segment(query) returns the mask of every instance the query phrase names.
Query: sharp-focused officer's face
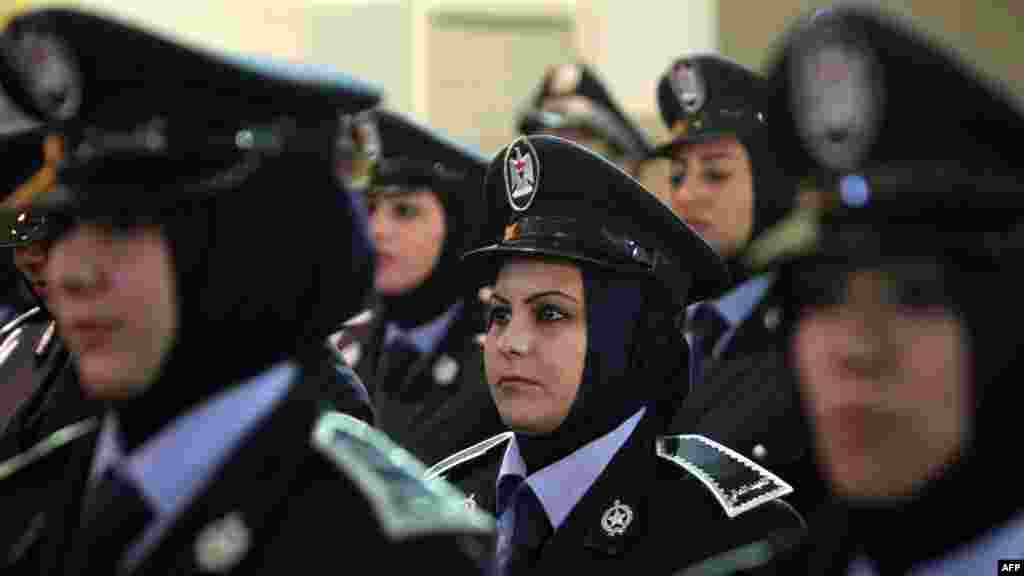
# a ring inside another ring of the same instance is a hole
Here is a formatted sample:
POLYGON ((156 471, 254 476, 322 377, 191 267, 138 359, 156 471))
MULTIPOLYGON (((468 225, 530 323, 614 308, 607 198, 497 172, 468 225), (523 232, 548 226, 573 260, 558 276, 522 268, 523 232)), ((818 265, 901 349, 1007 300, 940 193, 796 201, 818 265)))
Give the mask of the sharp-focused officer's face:
POLYGON ((505 424, 516 431, 538 435, 552 433, 565 420, 576 397, 582 378, 587 341, 582 273, 576 266, 533 259, 509 260, 502 266, 491 296, 488 326, 484 344, 486 376, 493 399, 505 424))
POLYGON ((50 291, 50 305, 58 323, 59 330, 75 357, 83 389, 92 397, 104 399, 123 399, 141 394, 156 378, 175 339, 178 323, 174 275, 171 250, 162 232, 154 227, 115 231, 92 224, 76 225, 53 244, 44 274, 50 291))
POLYGON ((426 189, 398 196, 372 197, 368 202, 370 231, 376 252, 376 264, 375 289, 382 294, 392 296, 408 292, 426 280, 435 266, 441 254, 446 233, 446 226, 443 208, 435 194, 426 189))
POLYGON ((889 499, 909 496, 958 456, 967 440, 970 416, 968 350, 963 324, 946 306, 913 303, 914 291, 904 289, 902 298, 887 275, 874 268, 848 273, 841 302, 810 306, 802 312, 796 326, 793 347, 794 359, 806 406, 814 427, 819 461, 837 493, 850 499, 889 499))
POLYGON ((704 142, 679 146, 674 152, 669 171, 669 186, 667 202, 677 214, 689 224, 726 258, 734 256, 749 242, 753 227, 754 209, 752 166, 746 148, 736 137, 728 136, 704 142))
POLYGON ((16 267, 27 279, 33 291, 44 301, 48 301, 48 289, 44 273, 48 259, 49 241, 38 241, 26 245, 18 246, 13 249, 13 260, 16 267))

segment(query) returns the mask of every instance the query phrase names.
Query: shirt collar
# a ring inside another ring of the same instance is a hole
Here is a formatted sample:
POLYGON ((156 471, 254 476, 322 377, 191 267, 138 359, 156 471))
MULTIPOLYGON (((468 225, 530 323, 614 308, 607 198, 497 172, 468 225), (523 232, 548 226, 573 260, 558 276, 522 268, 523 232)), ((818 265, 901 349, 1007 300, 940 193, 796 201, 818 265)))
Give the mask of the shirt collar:
MULTIPOLYGON (((527 477, 526 481, 539 499, 555 530, 561 525, 578 502, 589 489, 630 436, 646 411, 642 408, 609 433, 581 447, 568 456, 539 470, 527 477)), ((498 484, 507 475, 526 476, 526 466, 513 435, 505 452, 498 478, 498 484)))
POLYGON ((282 363, 238 386, 226 391, 175 419, 169 425, 130 454, 124 455, 118 439, 118 420, 113 412, 107 412, 100 434, 90 477, 93 482, 112 466, 135 483, 159 516, 171 515, 189 502, 250 428, 269 412, 289 389, 297 369, 292 363, 282 363))
POLYGON ((447 332, 457 313, 463 305, 462 301, 458 301, 450 307, 442 314, 429 322, 406 331, 402 331, 393 322, 387 325, 385 337, 385 346, 390 345, 396 338, 403 337, 415 347, 420 354, 425 356, 433 353, 441 339, 447 332))
MULTIPOLYGON (((730 330, 734 329, 747 319, 776 278, 772 272, 754 277, 737 286, 712 303, 729 325, 730 330)), ((687 319, 691 318, 699 303, 690 306, 687 310, 687 319)))

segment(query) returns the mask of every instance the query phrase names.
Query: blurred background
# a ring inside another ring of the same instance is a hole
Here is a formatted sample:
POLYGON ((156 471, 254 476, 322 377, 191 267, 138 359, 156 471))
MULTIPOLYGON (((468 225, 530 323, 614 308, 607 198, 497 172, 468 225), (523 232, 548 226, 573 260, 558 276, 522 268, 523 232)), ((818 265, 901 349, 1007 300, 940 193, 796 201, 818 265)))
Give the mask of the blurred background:
MULTIPOLYGON (((658 142, 664 135, 654 97, 657 79, 674 57, 688 51, 715 51, 757 68, 770 57, 772 44, 802 12, 834 2, 802 0, 69 0, 0 0, 0 14, 20 7, 59 4, 98 8, 205 47, 267 54, 283 58, 330 65, 375 82, 387 89, 388 106, 412 115, 490 153, 515 137, 513 114, 537 88, 544 69, 553 64, 581 61, 592 64, 627 112, 658 142)), ((1024 33, 1024 0, 886 0, 884 8, 909 17, 992 76, 1003 80, 1020 97, 1024 92, 1024 33)))

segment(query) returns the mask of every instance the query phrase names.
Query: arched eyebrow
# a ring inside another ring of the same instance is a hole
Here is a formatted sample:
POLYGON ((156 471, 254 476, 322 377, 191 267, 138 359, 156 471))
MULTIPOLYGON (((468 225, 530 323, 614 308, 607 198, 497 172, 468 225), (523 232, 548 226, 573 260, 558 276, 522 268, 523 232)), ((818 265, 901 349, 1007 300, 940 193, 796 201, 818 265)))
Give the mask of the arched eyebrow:
MULTIPOLYGON (((566 298, 578 304, 579 302, 576 298, 566 293, 556 290, 550 290, 546 291, 540 292, 531 295, 523 301, 528 304, 538 299, 548 296, 556 296, 566 298)), ((510 305, 510 301, 496 292, 492 292, 491 299, 506 305, 510 305)))

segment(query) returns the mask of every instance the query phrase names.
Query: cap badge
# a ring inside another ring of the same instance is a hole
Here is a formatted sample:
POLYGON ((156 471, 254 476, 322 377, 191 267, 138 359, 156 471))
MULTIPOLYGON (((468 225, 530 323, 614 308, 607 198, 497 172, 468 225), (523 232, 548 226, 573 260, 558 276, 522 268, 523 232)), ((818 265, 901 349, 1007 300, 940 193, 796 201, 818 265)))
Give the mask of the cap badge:
POLYGON ((702 108, 706 100, 706 88, 695 63, 691 62, 680 62, 674 66, 671 75, 672 88, 686 114, 694 114, 702 108))
POLYGON ((670 131, 673 139, 685 137, 689 131, 689 121, 686 119, 679 119, 674 122, 672 127, 670 131))
POLYGON ((370 113, 361 113, 356 115, 344 115, 339 118, 339 132, 335 147, 336 161, 336 173, 341 184, 349 190, 358 190, 367 186, 382 150, 381 140, 375 120, 370 113))
POLYGON ((205 527, 199 535, 195 543, 196 560, 199 567, 206 572, 219 573, 224 573, 229 571, 239 563, 246 555, 251 545, 251 537, 250 530, 238 513, 233 513, 205 527))
POLYGON ((13 49, 9 52, 10 62, 17 71, 23 84, 25 92, 34 107, 49 120, 67 120, 74 116, 79 110, 82 100, 82 83, 78 67, 69 48, 53 33, 37 30, 28 30, 14 38, 13 49))
POLYGON ((6 199, 0 203, 0 207, 16 208, 29 206, 39 195, 52 189, 57 184, 57 167, 64 157, 64 137, 54 134, 49 134, 43 142, 44 165, 31 177, 20 186, 6 199))
POLYGON ((537 153, 526 137, 520 137, 509 146, 505 153, 505 181, 508 201, 513 210, 520 212, 526 211, 533 204, 539 184, 540 168, 537 153))
POLYGON ((577 89, 582 79, 582 72, 579 66, 574 64, 564 64, 553 70, 549 86, 549 91, 551 95, 562 96, 574 93, 577 89))
POLYGON ((507 242, 515 240, 519 237, 519 225, 517 221, 506 226, 504 232, 503 241, 507 242))
POLYGON ((808 42, 797 51, 793 82, 793 103, 799 133, 804 143, 815 158, 832 170, 855 171, 867 155, 874 140, 881 118, 881 93, 880 78, 867 51, 857 46, 826 40, 808 42))

